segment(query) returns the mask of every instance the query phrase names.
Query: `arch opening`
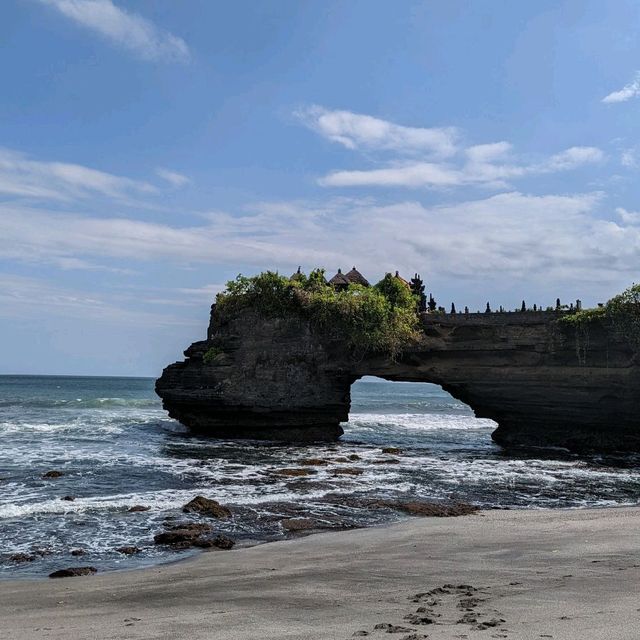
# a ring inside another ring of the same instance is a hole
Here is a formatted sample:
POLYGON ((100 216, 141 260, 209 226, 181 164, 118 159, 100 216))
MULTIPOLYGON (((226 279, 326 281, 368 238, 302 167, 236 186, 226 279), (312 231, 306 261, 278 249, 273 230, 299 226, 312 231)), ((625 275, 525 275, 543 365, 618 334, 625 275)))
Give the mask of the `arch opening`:
POLYGON ((461 400, 456 398, 438 383, 390 380, 381 377, 367 375, 360 378, 351 385, 351 404, 348 422, 342 425, 345 432, 343 439, 349 440, 360 439, 381 444, 395 445, 423 443, 427 446, 437 445, 438 441, 452 445, 458 443, 462 446, 492 446, 491 435, 498 425, 492 419, 477 417, 472 408, 461 400))

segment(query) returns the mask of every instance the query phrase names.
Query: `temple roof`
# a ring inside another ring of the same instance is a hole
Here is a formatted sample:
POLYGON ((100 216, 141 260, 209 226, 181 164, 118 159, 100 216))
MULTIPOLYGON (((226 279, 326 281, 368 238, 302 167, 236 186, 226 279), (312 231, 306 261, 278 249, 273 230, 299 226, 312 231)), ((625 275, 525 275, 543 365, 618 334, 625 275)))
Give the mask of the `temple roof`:
POLYGON ((399 275, 399 271, 396 271, 394 277, 401 281, 403 284, 409 288, 411 287, 410 283, 399 275))
POLYGON ((301 267, 299 266, 297 270, 290 278, 290 280, 298 280, 302 278, 302 276, 301 267))
POLYGON ((335 286, 347 286, 350 282, 342 272, 339 268, 338 271, 329 281, 328 284, 335 286))
POLYGON ((371 285, 362 274, 357 270, 355 266, 344 276, 349 283, 358 284, 367 287, 371 285))

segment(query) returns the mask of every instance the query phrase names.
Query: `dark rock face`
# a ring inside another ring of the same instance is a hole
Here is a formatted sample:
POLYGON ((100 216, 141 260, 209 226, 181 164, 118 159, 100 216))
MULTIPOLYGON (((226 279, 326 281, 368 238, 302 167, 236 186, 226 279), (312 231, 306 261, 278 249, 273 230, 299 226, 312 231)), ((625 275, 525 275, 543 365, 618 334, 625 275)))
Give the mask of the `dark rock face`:
POLYGON ((155 387, 170 415, 195 431, 218 437, 294 440, 331 440, 343 433, 340 424, 348 419, 351 383, 367 374, 390 380, 431 382, 439 385, 472 408, 478 417, 491 418, 499 424, 492 438, 502 446, 561 447, 576 451, 640 450, 640 369, 637 350, 629 340, 603 325, 593 324, 587 332, 557 321, 562 314, 546 312, 462 314, 422 314, 423 338, 396 361, 380 354, 354 360, 338 335, 329 337, 315 333, 306 321, 296 316, 266 319, 249 310, 227 318, 214 310, 207 340, 195 343, 185 351, 186 360, 166 367, 155 387), (213 346, 217 356, 205 364, 203 355, 213 346))

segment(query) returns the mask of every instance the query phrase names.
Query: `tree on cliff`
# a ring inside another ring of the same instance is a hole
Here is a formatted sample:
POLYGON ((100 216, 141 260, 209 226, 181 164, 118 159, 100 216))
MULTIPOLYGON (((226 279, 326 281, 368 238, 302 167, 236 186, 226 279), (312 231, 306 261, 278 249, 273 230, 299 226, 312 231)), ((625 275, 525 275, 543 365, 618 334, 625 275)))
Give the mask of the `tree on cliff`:
POLYGON ((409 344, 420 336, 419 321, 416 313, 417 301, 411 290, 389 274, 373 288, 351 283, 345 290, 337 290, 325 281, 324 270, 316 269, 308 275, 297 273, 294 279, 284 277, 275 272, 268 271, 252 277, 239 276, 228 283, 226 290, 216 297, 219 313, 229 315, 249 309, 266 316, 283 317, 293 314, 303 317, 318 331, 343 338, 355 354, 363 354, 369 352, 383 352, 395 357, 409 344))

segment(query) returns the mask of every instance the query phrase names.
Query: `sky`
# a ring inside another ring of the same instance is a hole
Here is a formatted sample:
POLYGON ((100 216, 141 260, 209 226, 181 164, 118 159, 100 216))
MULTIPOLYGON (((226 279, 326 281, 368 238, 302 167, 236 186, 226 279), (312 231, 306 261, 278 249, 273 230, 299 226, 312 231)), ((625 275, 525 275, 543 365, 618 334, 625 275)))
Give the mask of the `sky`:
POLYGON ((371 282, 396 269, 407 278, 418 272, 440 305, 484 309, 487 301, 495 308, 582 300, 587 307, 606 300, 638 279, 640 268, 640 4, 630 0, 607 1, 313 0, 190 0, 2 0, 0 10, 0 373, 156 376, 192 342, 205 337, 210 305, 229 279, 270 269, 287 274, 320 266, 332 274, 356 266, 371 282))

